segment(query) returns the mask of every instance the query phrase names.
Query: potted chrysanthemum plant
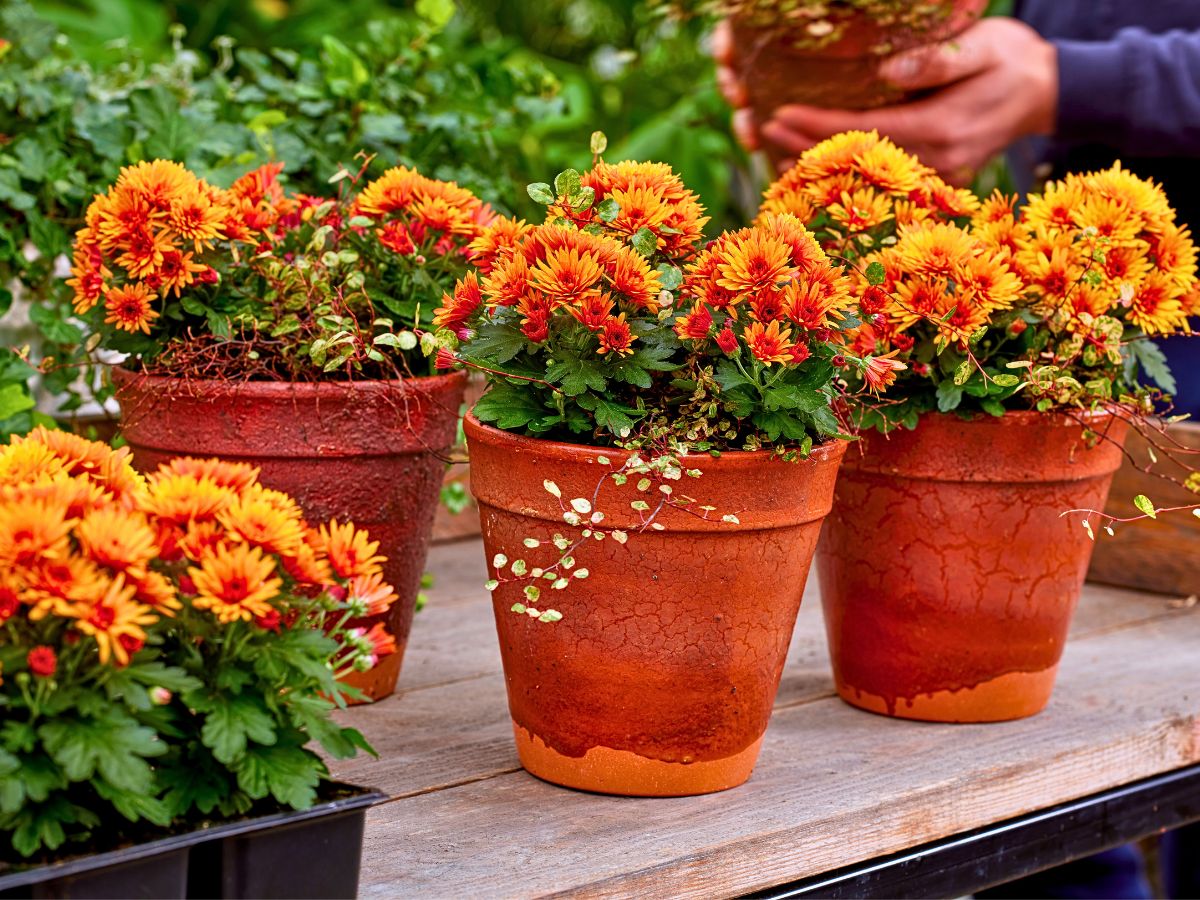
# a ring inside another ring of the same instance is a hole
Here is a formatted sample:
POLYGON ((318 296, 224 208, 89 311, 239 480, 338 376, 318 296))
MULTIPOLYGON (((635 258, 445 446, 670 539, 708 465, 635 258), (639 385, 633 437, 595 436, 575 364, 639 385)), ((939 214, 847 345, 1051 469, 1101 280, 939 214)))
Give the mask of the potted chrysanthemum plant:
MULTIPOLYGON (((1129 425, 1141 422, 1172 383, 1151 337, 1183 330, 1196 285, 1196 250, 1158 187, 1116 167, 1052 182, 1021 209, 999 194, 974 207, 971 217, 921 216, 899 206, 872 227, 845 234, 845 211, 826 204, 815 213, 828 241, 848 250, 842 259, 866 292, 864 304, 872 313, 851 341, 856 350, 904 362, 885 400, 856 397, 846 407, 864 438, 846 460, 818 558, 826 622, 839 694, 850 703, 887 715, 947 721, 993 721, 1032 715, 1046 706, 1092 550, 1092 523, 1062 516, 1068 509, 1102 509, 1129 425)), ((875 210, 883 179, 922 168, 916 160, 869 134, 836 137, 801 156, 789 188, 773 188, 764 210, 780 203, 804 204, 810 190, 804 172, 871 182, 849 206, 875 210)))
POLYGON ((434 347, 423 328, 443 291, 467 270, 467 247, 493 213, 468 191, 399 167, 364 185, 361 171, 343 170, 336 198, 287 195, 279 183, 279 163, 251 172, 225 190, 209 185, 175 162, 157 161, 126 168, 109 193, 97 197, 76 240, 73 276, 77 310, 90 320, 95 344, 130 354, 114 375, 124 434, 140 467, 149 469, 174 456, 197 453, 253 462, 266 485, 291 493, 313 521, 351 518, 371 528, 389 560, 386 575, 402 597, 388 615, 401 651, 355 682, 371 699, 388 695, 396 684, 429 542, 446 456, 454 442, 465 380, 463 373, 435 374, 430 365, 434 347))
POLYGON ((875 361, 848 356, 838 336, 858 321, 857 291, 794 217, 783 215, 700 246, 704 215, 697 199, 665 164, 598 161, 589 173, 563 172, 552 185, 531 185, 530 194, 550 207, 547 222, 534 226, 496 225, 509 240, 482 239, 484 277, 464 279, 437 318, 459 334, 458 348, 440 352, 443 365, 460 363, 486 374, 490 387, 465 420, 474 492, 478 500, 517 747, 524 768, 545 780, 572 787, 628 795, 686 795, 733 788, 751 775, 768 720, 822 519, 828 511, 844 444, 833 404, 837 374, 852 368, 874 373, 875 361))
POLYGON ((145 477, 131 466, 128 449, 115 450, 64 432, 39 430, 0 449, 0 879, 0 894, 29 896, 209 896, 354 896, 364 811, 379 795, 332 782, 315 747, 341 759, 370 748, 356 731, 338 726, 330 716, 351 691, 338 676, 371 668, 396 647, 383 624, 357 629, 350 620, 386 609, 396 598, 383 576, 377 543, 348 521, 312 527, 293 498, 259 484, 255 468, 241 463, 178 457, 145 477), (270 857, 275 840, 258 838, 272 826, 286 827, 293 850, 285 867, 270 857))
POLYGON ((842 109, 866 109, 903 101, 905 93, 879 76, 879 65, 892 55, 952 38, 981 18, 988 0, 824 0, 656 0, 671 15, 706 15, 724 18, 734 49, 733 58, 759 124, 768 121, 780 105, 795 104, 842 109))

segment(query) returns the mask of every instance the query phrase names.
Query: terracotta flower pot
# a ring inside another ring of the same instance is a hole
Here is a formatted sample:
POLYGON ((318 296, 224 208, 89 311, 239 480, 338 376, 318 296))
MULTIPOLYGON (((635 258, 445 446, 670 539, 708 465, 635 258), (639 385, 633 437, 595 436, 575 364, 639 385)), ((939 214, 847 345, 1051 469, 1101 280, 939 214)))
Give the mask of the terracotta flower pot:
POLYGON ((560 503, 543 488, 545 478, 558 484, 564 500, 592 497, 603 480, 596 504, 608 526, 629 530, 628 543, 591 540, 577 551, 577 563, 591 574, 562 592, 544 589, 538 608, 560 610, 562 621, 543 623, 510 611, 515 602, 527 602, 520 583, 500 584, 493 597, 516 743, 523 767, 542 779, 573 788, 636 796, 678 796, 720 791, 743 783, 751 775, 769 718, 821 524, 830 507, 843 443, 816 448, 808 462, 786 463, 763 452, 687 457, 684 465, 702 470, 699 479, 684 478, 677 489, 716 509, 710 521, 668 507, 658 519, 666 530, 635 532, 641 522, 629 504, 648 495, 636 491, 636 476, 621 488, 605 477, 609 469, 595 460, 604 455, 618 468, 628 455, 615 451, 517 436, 483 425, 468 415, 466 431, 486 553, 526 559, 530 566, 552 564, 558 556, 552 546, 530 551, 522 545, 526 537, 547 541, 556 533, 577 533, 564 524, 560 503), (740 524, 722 523, 724 513, 738 516, 740 524))
POLYGON ((400 596, 386 618, 397 643, 397 651, 370 672, 347 679, 374 700, 394 691, 411 625, 443 477, 445 452, 454 444, 466 377, 461 373, 400 381, 296 383, 185 380, 137 374, 118 368, 112 372, 122 410, 122 432, 140 469, 151 470, 174 456, 218 457, 259 466, 262 484, 293 495, 312 524, 348 519, 367 529, 387 558, 384 575, 400 596))
POLYGON ((820 44, 809 31, 810 19, 799 24, 764 27, 734 18, 732 25, 739 70, 758 124, 768 122, 779 105, 794 104, 843 109, 869 109, 905 100, 904 93, 878 77, 879 64, 890 55, 952 38, 980 19, 988 0, 944 0, 927 6, 929 12, 906 12, 899 23, 886 27, 859 10, 846 10, 826 17, 837 29, 837 39, 820 44))
POLYGON ((1090 417, 1090 427, 1106 437, 1089 449, 1080 424, 1062 416, 1018 412, 966 421, 951 415, 926 414, 916 430, 864 437, 863 452, 849 451, 818 556, 825 620, 838 692, 845 701, 870 711, 898 717, 951 722, 1001 721, 1034 715, 1048 704, 1071 619, 1094 547, 1077 517, 1061 517, 1068 508, 1102 509, 1122 453, 1127 424, 1103 414, 1090 417))

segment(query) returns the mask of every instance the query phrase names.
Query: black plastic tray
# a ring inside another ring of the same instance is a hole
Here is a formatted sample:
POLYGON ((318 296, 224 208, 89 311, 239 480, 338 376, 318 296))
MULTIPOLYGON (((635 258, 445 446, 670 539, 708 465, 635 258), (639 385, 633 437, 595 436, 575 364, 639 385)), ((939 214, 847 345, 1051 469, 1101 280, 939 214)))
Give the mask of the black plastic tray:
POLYGON ((366 809, 386 797, 371 789, 335 783, 329 785, 330 790, 358 792, 299 811, 287 811, 233 821, 120 849, 35 868, 0 873, 0 900, 24 897, 39 898, 163 898, 167 900, 190 898, 221 898, 225 900, 248 898, 355 898, 360 870, 362 840, 366 809))

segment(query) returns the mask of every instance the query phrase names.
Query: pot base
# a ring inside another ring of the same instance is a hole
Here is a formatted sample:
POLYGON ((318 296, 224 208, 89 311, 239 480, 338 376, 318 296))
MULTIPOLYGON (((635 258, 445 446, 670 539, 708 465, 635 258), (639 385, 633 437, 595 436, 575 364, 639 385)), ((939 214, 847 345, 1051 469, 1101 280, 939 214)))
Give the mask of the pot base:
POLYGON ((582 757, 572 757, 561 754, 547 746, 540 738, 514 722, 514 733, 519 757, 523 767, 532 775, 557 785, 598 793, 646 797, 676 797, 713 793, 736 787, 748 780, 758 757, 762 741, 761 737, 743 751, 724 759, 684 764, 649 759, 630 752, 601 747, 593 747, 582 757))
POLYGON ((944 690, 911 698, 896 698, 893 702, 880 696, 860 691, 851 686, 838 684, 838 693, 843 700, 858 708, 884 716, 924 721, 963 724, 1007 721, 1029 717, 1040 713, 1048 704, 1054 685, 1058 667, 1054 666, 1039 672, 1011 672, 972 687, 953 691, 944 690))
POLYGON ((348 700, 348 705, 355 706, 375 702, 391 695, 394 691, 400 675, 407 642, 397 639, 395 651, 381 660, 376 666, 364 673, 352 672, 340 678, 341 682, 362 692, 364 698, 348 700))

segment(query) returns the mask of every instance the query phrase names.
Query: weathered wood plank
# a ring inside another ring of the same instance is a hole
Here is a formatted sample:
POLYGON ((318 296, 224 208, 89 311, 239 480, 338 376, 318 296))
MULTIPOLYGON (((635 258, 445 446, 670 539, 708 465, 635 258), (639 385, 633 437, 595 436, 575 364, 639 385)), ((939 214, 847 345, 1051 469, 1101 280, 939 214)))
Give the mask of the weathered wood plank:
MULTIPOLYGON (((519 772, 391 802, 373 811, 368 821, 362 890, 365 896, 532 896, 568 891, 584 896, 726 896, 841 866, 1178 767, 1200 760, 1200 613, 1169 612, 1167 619, 1100 633, 1069 645, 1058 692, 1049 710, 1038 718, 1004 725, 951 727, 887 720, 827 699, 779 710, 774 717, 756 774, 748 785, 721 795, 673 800, 639 800, 595 796, 554 788, 519 772)), ((439 726, 434 709, 409 724, 412 739, 428 741, 427 754, 455 747, 454 739, 412 733, 425 728, 447 734, 456 711, 448 708, 439 726)))

